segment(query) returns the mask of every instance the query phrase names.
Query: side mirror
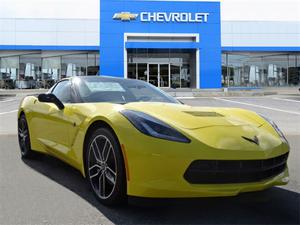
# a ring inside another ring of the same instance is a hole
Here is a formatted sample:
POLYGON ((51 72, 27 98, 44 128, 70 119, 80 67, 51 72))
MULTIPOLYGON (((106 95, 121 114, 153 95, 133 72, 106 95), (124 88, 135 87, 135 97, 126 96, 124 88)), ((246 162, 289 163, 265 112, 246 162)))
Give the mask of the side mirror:
POLYGON ((61 110, 64 109, 64 105, 54 94, 50 93, 48 94, 39 94, 38 96, 38 100, 41 102, 53 103, 54 104, 61 110))

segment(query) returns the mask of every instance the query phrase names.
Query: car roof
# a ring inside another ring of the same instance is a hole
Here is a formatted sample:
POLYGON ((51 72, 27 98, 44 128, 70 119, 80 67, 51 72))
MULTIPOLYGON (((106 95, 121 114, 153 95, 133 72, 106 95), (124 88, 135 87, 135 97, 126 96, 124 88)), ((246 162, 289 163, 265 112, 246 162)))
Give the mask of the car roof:
POLYGON ((100 75, 93 75, 91 76, 79 76, 67 78, 65 79, 79 79, 77 78, 84 80, 88 80, 93 81, 91 80, 98 81, 114 81, 118 82, 120 81, 129 82, 133 82, 144 83, 143 81, 135 79, 126 79, 122 77, 116 77, 100 75))

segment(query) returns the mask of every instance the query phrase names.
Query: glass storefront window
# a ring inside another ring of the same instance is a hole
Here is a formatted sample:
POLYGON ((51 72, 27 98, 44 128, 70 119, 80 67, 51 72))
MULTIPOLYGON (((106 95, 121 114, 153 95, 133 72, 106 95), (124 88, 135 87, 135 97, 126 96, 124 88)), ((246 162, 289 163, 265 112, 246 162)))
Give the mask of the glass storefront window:
POLYGON ((147 56, 150 62, 155 61, 157 63, 165 63, 167 58, 168 60, 170 57, 170 53, 168 49, 167 50, 165 49, 148 49, 148 56, 147 56))
POLYGON ((273 56, 267 56, 263 57, 262 62, 263 62, 262 75, 261 75, 259 80, 260 84, 260 86, 285 86, 287 83, 287 75, 288 59, 287 55, 275 55, 273 56))
POLYGON ((300 78, 299 70, 299 66, 296 65, 297 59, 296 55, 286 53, 262 52, 244 52, 236 53, 228 52, 222 54, 222 85, 225 87, 229 86, 233 86, 260 87, 271 87, 275 86, 298 85, 300 78))
POLYGON ((0 69, 1 79, 9 79, 14 81, 18 79, 19 69, 19 58, 18 56, 15 56, 11 57, 5 57, 1 58, 1 62, 0 69))
MULTIPOLYGON (((44 53, 40 51, 28 52, 23 51, 18 55, 11 55, 16 53, 7 51, 0 58, 0 86, 6 88, 10 88, 15 86, 20 88, 49 87, 56 81, 62 78, 70 76, 87 75, 97 75, 99 70, 99 53, 95 51, 85 52, 78 54, 73 54, 66 52, 60 55, 52 56, 56 53, 44 53), (28 85, 28 81, 33 81, 32 85, 28 85)), ((222 85, 225 87, 258 87, 291 86, 300 85, 300 56, 299 52, 224 52, 222 55, 222 85)), ((127 77, 133 79, 138 79, 150 82, 157 86, 164 87, 191 88, 196 87, 196 51, 188 49, 127 49, 128 61, 127 70, 128 72, 127 77)))
POLYGON ((147 81, 147 76, 148 74, 147 69, 148 71, 147 64, 143 63, 138 63, 137 66, 137 79, 145 81, 147 81))
POLYGON ((180 65, 172 64, 171 65, 171 87, 174 88, 180 88, 180 65))
POLYGON ((128 63, 127 72, 127 78, 132 79, 137 79, 145 81, 147 81, 148 70, 147 65, 148 64, 142 63, 128 63))
POLYGON ((296 78, 292 79, 295 81, 291 84, 295 85, 299 85, 300 83, 300 55, 299 53, 296 57, 296 64, 295 62, 296 68, 295 67, 294 77, 296 78))
POLYGON ((169 64, 159 64, 159 72, 160 76, 158 77, 160 77, 159 86, 162 87, 169 87, 169 64))
POLYGON ((300 55, 289 55, 289 59, 288 76, 288 84, 291 85, 299 85, 300 83, 300 55))
POLYGON ((92 75, 97 75, 99 70, 99 52, 95 51, 91 51, 78 54, 71 54, 70 52, 34 51, 20 51, 20 55, 12 55, 18 53, 15 51, 2 51, 0 59, 0 88, 14 88, 12 87, 21 88, 49 88, 56 81, 67 76, 92 75))
POLYGON ((151 83, 156 86, 163 87, 169 87, 190 88, 196 86, 196 51, 187 49, 128 49, 127 52, 128 61, 127 68, 127 78, 138 79, 150 82, 151 83))
POLYGON ((228 55, 228 61, 227 80, 227 84, 230 86, 240 86, 242 81, 244 80, 245 76, 243 69, 243 62, 244 56, 242 55, 228 55))
POLYGON ((190 66, 191 68, 190 64, 183 64, 181 68, 181 88, 189 88, 191 85, 191 75, 190 66))
POLYGON ((228 54, 222 54, 222 80, 221 78, 222 82, 222 86, 228 86, 227 77, 227 58, 228 54))
POLYGON ((11 89, 15 87, 16 80, 18 80, 19 66, 19 57, 17 56, 14 56, 10 57, 5 57, 1 58, 0 63, 0 88, 11 89))
POLYGON ((127 78, 132 79, 137 79, 137 75, 136 77, 137 73, 136 75, 137 70, 136 67, 137 69, 137 64, 135 63, 128 63, 128 67, 127 70, 128 74, 127 78))
POLYGON ((149 64, 149 83, 151 83, 153 85, 158 87, 158 79, 159 69, 158 64, 149 64))
POLYGON ((260 57, 255 57, 247 58, 249 57, 244 57, 242 70, 242 74, 241 79, 237 80, 240 81, 234 85, 238 86, 242 86, 253 87, 261 86, 265 85, 265 81, 262 68, 262 60, 264 60, 260 57))
POLYGON ((87 63, 88 59, 87 54, 78 54, 76 55, 66 55, 62 56, 61 72, 62 78, 76 76, 83 76, 87 74, 87 63))
POLYGON ((87 75, 97 75, 99 71, 99 54, 95 53, 88 53, 88 62, 87 75))
POLYGON ((22 55, 20 56, 19 77, 20 80, 40 80, 42 79, 41 75, 42 75, 41 71, 42 64, 41 55, 39 54, 29 54, 27 55, 22 55))
POLYGON ((48 58, 43 58, 42 67, 42 80, 52 80, 56 81, 60 79, 61 79, 61 57, 50 57, 48 58))

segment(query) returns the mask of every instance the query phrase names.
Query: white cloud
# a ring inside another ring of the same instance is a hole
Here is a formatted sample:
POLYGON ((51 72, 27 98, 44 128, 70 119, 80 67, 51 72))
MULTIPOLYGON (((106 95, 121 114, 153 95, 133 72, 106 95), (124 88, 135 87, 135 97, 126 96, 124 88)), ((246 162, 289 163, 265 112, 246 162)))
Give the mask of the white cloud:
MULTIPOLYGON (((99 18, 99 4, 100 0, 0 0, 0 17, 5 18, 95 18, 93 19, 99 18)), ((221 0, 221 12, 222 20, 266 20, 289 21, 300 21, 300 0, 221 0)))

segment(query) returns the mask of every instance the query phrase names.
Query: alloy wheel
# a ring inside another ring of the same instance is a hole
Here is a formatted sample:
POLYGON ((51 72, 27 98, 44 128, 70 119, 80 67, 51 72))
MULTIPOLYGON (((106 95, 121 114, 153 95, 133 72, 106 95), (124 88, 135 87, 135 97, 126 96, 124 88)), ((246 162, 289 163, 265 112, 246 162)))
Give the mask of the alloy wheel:
POLYGON ((25 119, 23 118, 22 117, 19 121, 18 131, 18 135, 20 146, 21 152, 23 156, 28 150, 29 133, 27 124, 25 119))
POLYGON ((106 136, 102 135, 97 135, 92 141, 89 147, 88 162, 88 174, 92 188, 98 196, 98 197, 102 199, 106 199, 110 197, 114 191, 116 185, 117 173, 117 165, 115 153, 113 146, 110 141, 106 136))

